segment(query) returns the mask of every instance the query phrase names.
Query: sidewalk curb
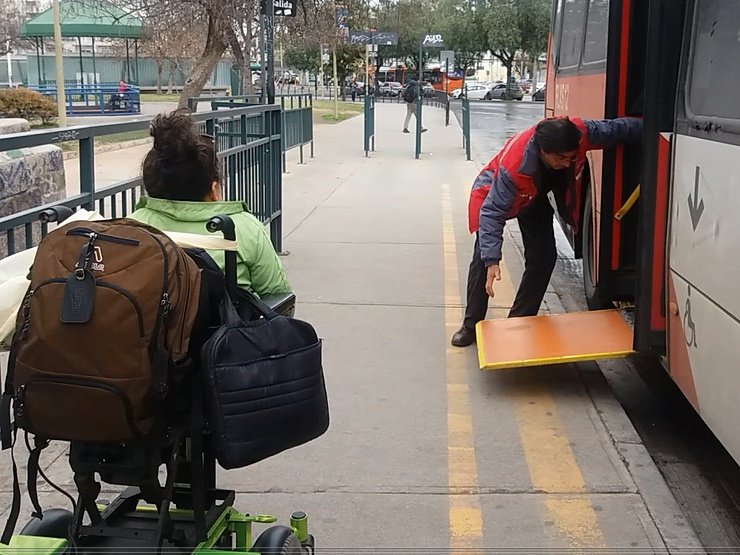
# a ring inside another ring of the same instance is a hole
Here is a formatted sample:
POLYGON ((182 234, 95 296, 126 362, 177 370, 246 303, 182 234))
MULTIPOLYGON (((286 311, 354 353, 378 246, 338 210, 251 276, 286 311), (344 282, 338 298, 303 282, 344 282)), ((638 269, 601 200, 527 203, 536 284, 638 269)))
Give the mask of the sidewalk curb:
MULTIPOLYGON (((145 138, 143 139, 138 139, 116 143, 107 144, 96 146, 94 150, 95 154, 108 152, 145 145, 151 143, 151 138, 145 138)), ((63 153, 63 159, 66 160, 79 158, 79 151, 67 151, 63 153)))
MULTIPOLYGON (((630 364, 629 359, 624 359, 617 361, 598 362, 594 361, 577 371, 599 420, 623 466, 623 470, 628 474, 645 506, 649 518, 659 533, 668 553, 687 551, 694 553, 706 553, 705 549, 633 425, 614 393, 607 377, 609 363, 616 364, 630 364)), ((520 262, 524 264, 523 247, 520 243, 520 236, 511 233, 510 229, 506 231, 520 262)), ((555 299, 549 298, 548 305, 556 312, 567 312, 561 300, 561 294, 556 290, 555 299)))

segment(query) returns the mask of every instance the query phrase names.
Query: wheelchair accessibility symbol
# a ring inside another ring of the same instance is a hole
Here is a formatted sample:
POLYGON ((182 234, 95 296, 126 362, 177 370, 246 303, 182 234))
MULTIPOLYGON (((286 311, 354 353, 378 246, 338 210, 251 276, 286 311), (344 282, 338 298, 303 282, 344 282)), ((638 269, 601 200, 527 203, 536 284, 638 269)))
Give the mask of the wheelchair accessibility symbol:
POLYGON ((691 285, 688 288, 688 295, 686 300, 683 321, 683 327, 686 344, 691 347, 697 348, 696 331, 695 323, 692 318, 691 311, 691 302, 690 298, 691 290, 691 285))

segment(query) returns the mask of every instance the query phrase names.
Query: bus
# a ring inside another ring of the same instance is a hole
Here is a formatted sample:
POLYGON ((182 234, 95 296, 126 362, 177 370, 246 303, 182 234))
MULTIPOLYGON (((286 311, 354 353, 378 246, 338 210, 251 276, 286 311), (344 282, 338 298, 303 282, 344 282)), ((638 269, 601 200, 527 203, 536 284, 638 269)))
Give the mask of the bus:
POLYGON ((621 301, 634 305, 633 350, 657 355, 675 383, 735 460, 740 463, 740 403, 736 400, 740 385, 740 296, 735 288, 740 280, 740 107, 736 96, 740 82, 740 3, 736 0, 554 0, 548 51, 545 116, 564 115, 587 118, 642 117, 645 130, 641 147, 623 147, 589 153, 579 230, 562 224, 577 256, 583 259, 584 290, 590 309, 600 309, 621 301))
MULTIPOLYGON (((432 68, 423 71, 423 80, 431 84, 435 90, 449 92, 462 87, 463 79, 463 74, 462 70, 453 71, 446 73, 439 68, 432 68)), ((402 65, 398 65, 387 69, 382 69, 377 73, 379 81, 393 81, 405 84, 408 79, 418 79, 418 73, 416 69, 406 67, 402 65)))

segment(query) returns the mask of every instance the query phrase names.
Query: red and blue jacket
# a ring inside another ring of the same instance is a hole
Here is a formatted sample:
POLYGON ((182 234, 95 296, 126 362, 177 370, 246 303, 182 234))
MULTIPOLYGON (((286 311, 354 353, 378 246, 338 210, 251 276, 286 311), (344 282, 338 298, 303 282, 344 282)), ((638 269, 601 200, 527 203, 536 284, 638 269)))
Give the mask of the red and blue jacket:
MULTIPOLYGON (((486 266, 499 263, 502 256, 503 231, 507 220, 514 218, 539 195, 537 185, 542 167, 539 161, 539 148, 534 139, 535 125, 511 137, 500 151, 479 174, 474 182, 469 201, 469 229, 471 233, 479 232, 480 256, 486 266)), ((563 191, 553 191, 564 196, 557 204, 560 216, 578 230, 580 223, 581 204, 583 198, 582 183, 587 151, 614 147, 621 143, 641 140, 642 120, 634 118, 620 118, 608 120, 591 120, 570 118, 580 131, 581 136, 576 159, 567 172, 567 184, 563 191)))

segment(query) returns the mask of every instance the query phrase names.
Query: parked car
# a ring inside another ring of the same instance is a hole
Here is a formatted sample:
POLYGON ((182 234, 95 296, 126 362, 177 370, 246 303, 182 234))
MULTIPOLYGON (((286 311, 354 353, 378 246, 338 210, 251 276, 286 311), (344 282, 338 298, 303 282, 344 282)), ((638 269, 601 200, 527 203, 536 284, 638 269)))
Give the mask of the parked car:
POLYGON ((487 94, 485 97, 486 100, 498 99, 507 100, 513 100, 522 101, 524 94, 521 88, 515 84, 510 84, 507 88, 507 84, 497 84, 487 94))
POLYGON ((401 93, 403 89, 403 85, 401 83, 392 81, 387 81, 379 84, 378 89, 378 93, 382 96, 397 96, 401 93))
POLYGON ((545 100, 546 88, 543 86, 535 92, 532 96, 532 100, 535 101, 543 101, 545 100))

